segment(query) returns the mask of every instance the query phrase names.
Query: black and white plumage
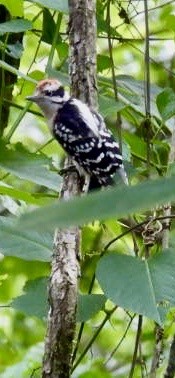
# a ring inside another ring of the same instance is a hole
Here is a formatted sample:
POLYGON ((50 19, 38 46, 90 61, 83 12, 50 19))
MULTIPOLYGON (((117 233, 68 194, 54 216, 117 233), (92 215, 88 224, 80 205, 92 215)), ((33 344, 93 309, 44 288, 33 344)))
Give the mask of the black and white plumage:
POLYGON ((48 121, 52 133, 64 149, 75 161, 90 177, 90 188, 112 185, 114 174, 118 171, 122 177, 124 182, 127 183, 126 175, 124 171, 122 159, 118 144, 115 140, 111 132, 107 129, 103 119, 98 113, 91 109, 81 101, 70 96, 64 89, 60 82, 54 79, 41 80, 37 86, 35 94, 27 98, 37 103, 40 107, 48 121))

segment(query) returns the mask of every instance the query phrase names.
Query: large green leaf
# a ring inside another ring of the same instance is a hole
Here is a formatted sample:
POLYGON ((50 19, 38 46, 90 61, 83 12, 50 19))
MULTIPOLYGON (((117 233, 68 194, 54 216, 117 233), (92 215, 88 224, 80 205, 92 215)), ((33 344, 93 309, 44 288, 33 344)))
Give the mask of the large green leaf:
MULTIPOLYGON (((145 85, 144 81, 138 80, 137 80, 133 77, 129 75, 116 75, 116 80, 118 88, 119 99, 121 98, 127 102, 134 109, 138 112, 143 114, 144 116, 145 114, 145 85)), ((151 84, 150 87, 151 112, 151 114, 157 117, 159 117, 159 113, 157 109, 156 102, 156 96, 161 92, 161 88, 154 84, 151 84)))
MULTIPOLYGON (((42 36, 42 40, 47 43, 52 44, 54 38, 55 30, 55 24, 54 19, 50 11, 46 8, 44 8, 43 11, 43 21, 42 36)), ((58 40, 57 43, 59 42, 58 40)))
POLYGON ((26 180, 31 181, 42 186, 42 185, 53 190, 58 191, 61 180, 58 174, 54 172, 49 170, 49 166, 51 166, 51 160, 42 154, 31 153, 26 150, 20 145, 15 145, 13 150, 8 148, 2 143, 0 143, 0 167, 13 174, 21 178, 26 180))
POLYGON ((15 75, 23 78, 27 81, 34 83, 35 85, 37 84, 36 80, 29 76, 30 75, 25 75, 25 74, 18 70, 13 66, 9 64, 2 60, 0 60, 0 67, 14 74, 15 75))
POLYGON ((52 230, 56 227, 66 227, 83 224, 97 219, 101 220, 113 217, 117 218, 126 215, 128 215, 141 210, 147 210, 159 204, 166 203, 171 200, 175 199, 175 193, 174 189, 175 185, 175 177, 159 180, 149 181, 130 187, 120 185, 120 187, 105 190, 101 192, 93 193, 83 197, 77 198, 64 202, 55 203, 51 205, 33 211, 33 212, 23 215, 19 221, 18 228, 30 228, 40 230, 52 230))
POLYGON ((103 96, 99 96, 99 105, 100 111, 104 117, 113 115, 120 111, 121 110, 126 107, 126 106, 127 105, 120 101, 117 101, 111 97, 103 96))
POLYGON ((165 121, 169 119, 175 115, 175 95, 174 91, 170 88, 167 88, 157 96, 157 106, 159 111, 161 115, 163 120, 165 121))
POLYGON ((39 233, 35 231, 19 230, 17 231, 13 229, 14 220, 15 219, 11 218, 0 217, 0 252, 7 256, 13 256, 21 258, 25 260, 29 260, 50 261, 52 252, 52 245, 53 243, 51 234, 42 232, 39 233))
POLYGON ((47 301, 47 278, 43 277, 42 278, 38 278, 34 280, 30 281, 27 282, 24 288, 25 294, 22 295, 14 299, 12 303, 12 307, 21 312, 25 313, 30 316, 36 316, 40 318, 42 318, 46 317, 48 308, 47 301))
POLYGON ((100 294, 88 294, 86 295, 80 295, 78 299, 78 307, 77 320, 83 322, 84 320, 84 322, 91 318, 98 312, 103 309, 106 301, 106 297, 104 295, 100 294))
POLYGON ((63 12, 64 13, 68 13, 68 1, 66 0, 48 0, 29 0, 30 2, 41 5, 43 7, 52 9, 63 12))
POLYGON ((31 30, 32 28, 32 24, 29 20, 23 19, 15 19, 2 23, 0 23, 0 35, 2 35, 6 33, 16 33, 23 32, 27 30, 31 30))
POLYGON ((97 268, 97 278, 106 296, 121 307, 148 317, 156 321, 157 323, 162 324, 166 314, 170 307, 175 305, 175 251, 167 250, 147 260, 143 260, 126 255, 114 254, 108 254, 99 261, 97 268))
POLYGON ((17 200, 25 201, 26 203, 36 205, 43 205, 47 203, 51 200, 51 197, 48 195, 44 193, 31 193, 13 188, 5 185, 1 185, 1 181, 0 184, 0 195, 10 196, 11 197, 17 200))

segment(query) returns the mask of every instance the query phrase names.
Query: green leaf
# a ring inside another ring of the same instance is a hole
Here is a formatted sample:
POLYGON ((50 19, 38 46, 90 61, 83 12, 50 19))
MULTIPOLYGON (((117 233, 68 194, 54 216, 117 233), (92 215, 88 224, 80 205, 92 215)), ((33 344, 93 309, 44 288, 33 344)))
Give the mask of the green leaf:
POLYGON ((34 83, 36 86, 37 82, 37 81, 33 79, 33 78, 28 75, 23 74, 22 72, 18 70, 14 67, 11 65, 7 63, 2 60, 0 60, 0 67, 14 74, 15 75, 23 78, 27 81, 34 83))
POLYGON ((2 46, 5 48, 6 54, 10 56, 15 58, 16 59, 20 59, 22 55, 23 51, 23 47, 21 43, 18 41, 14 44, 9 44, 5 46, 6 45, 2 43, 2 46))
POLYGON ((174 251, 166 250, 165 252, 157 254, 154 257, 147 260, 143 260, 126 255, 114 254, 109 254, 103 257, 99 262, 97 268, 97 278, 105 295, 115 303, 127 310, 135 312, 154 320, 161 325, 170 307, 175 305, 175 256, 174 251))
POLYGON ((47 157, 42 154, 38 154, 28 152, 22 145, 18 144, 13 147, 16 149, 9 149, 0 141, 0 167, 22 179, 28 180, 33 182, 41 186, 42 185, 53 190, 58 191, 61 180, 60 176, 56 173, 49 170, 49 166, 51 166, 51 159, 47 157))
POLYGON ((18 0, 14 2, 14 0, 0 0, 0 4, 4 5, 8 10, 12 16, 16 17, 19 16, 17 17, 22 17, 23 15, 23 0, 18 0))
POLYGON ((52 9, 63 12, 64 13, 68 13, 68 1, 66 0, 56 0, 58 1, 52 0, 28 0, 31 2, 42 6, 43 7, 52 9))
POLYGON ((167 88, 157 96, 157 101, 156 99, 158 109, 161 115, 163 120, 165 121, 169 119, 175 115, 175 95, 174 91, 170 88, 167 88))
POLYGON ((24 288, 25 294, 20 296, 20 297, 15 298, 12 303, 12 307, 19 311, 24 313, 30 316, 36 316, 42 319, 46 317, 48 308, 47 301, 47 278, 44 277, 33 280, 27 282, 24 288))
POLYGON ((2 35, 6 33, 17 33, 27 31, 32 29, 32 22, 28 21, 30 20, 22 19, 15 19, 2 23, 0 23, 0 35, 2 35))
POLYGON ((86 295, 80 295, 78 299, 78 309, 77 320, 82 322, 86 322, 87 320, 91 318, 98 312, 103 309, 106 301, 106 297, 104 295, 98 294, 88 294, 86 295))
POLYGON ((125 105, 122 101, 116 101, 115 99, 105 96, 100 95, 99 98, 99 105, 100 111, 104 117, 113 115, 114 114, 115 114, 126 107, 126 103, 125 105))
POLYGON ((97 72, 102 72, 104 70, 109 68, 110 66, 111 68, 111 61, 109 57, 105 55, 99 54, 97 56, 97 72))
POLYGON ((17 223, 17 227, 22 228, 30 228, 38 230, 52 230, 56 227, 62 228, 71 226, 84 224, 97 219, 102 220, 112 217, 119 217, 131 214, 138 211, 147 210, 159 204, 162 204, 175 199, 175 193, 174 189, 175 185, 175 177, 172 178, 160 179, 153 181, 149 181, 130 187, 124 186, 117 187, 99 192, 89 194, 83 197, 73 199, 65 202, 61 201, 34 211, 30 213, 22 215, 17 223))
POLYGON ((0 185, 0 195, 6 195, 11 197, 17 200, 25 201, 26 203, 36 205, 43 205, 47 203, 47 202, 51 200, 51 197, 48 195, 44 193, 31 193, 16 189, 15 188, 3 185, 0 185))
POLYGON ((39 233, 35 231, 20 230, 16 231, 13 227, 14 223, 14 218, 10 218, 0 217, 0 252, 6 256, 13 256, 21 258, 25 260, 31 260, 46 261, 44 262, 50 261, 51 257, 52 251, 53 238, 51 234, 42 232, 39 233))
POLYGON ((123 135, 124 135, 125 140, 129 145, 131 148, 132 153, 139 157, 146 159, 147 157, 147 146, 145 141, 141 138, 135 134, 129 133, 131 132, 124 131, 123 135))
POLYGON ((175 31, 175 15, 171 14, 167 16, 165 20, 166 27, 168 28, 168 30, 172 29, 171 30, 175 31))
POLYGON ((47 43, 50 44, 52 44, 55 32, 55 24, 54 19, 51 14, 47 8, 44 8, 43 11, 43 19, 42 36, 42 40, 47 43))

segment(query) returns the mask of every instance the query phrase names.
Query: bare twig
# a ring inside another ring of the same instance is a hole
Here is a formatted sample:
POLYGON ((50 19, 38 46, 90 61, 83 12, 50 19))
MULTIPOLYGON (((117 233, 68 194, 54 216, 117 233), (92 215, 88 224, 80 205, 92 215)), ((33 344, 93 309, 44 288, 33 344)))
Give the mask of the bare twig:
POLYGON ((126 336, 128 332, 132 322, 135 316, 134 314, 130 319, 126 328, 121 338, 116 346, 110 354, 106 361, 105 360, 105 365, 108 364, 108 363, 119 348, 126 336))
POLYGON ((96 339, 100 332, 103 328, 106 323, 110 318, 117 308, 119 306, 114 306, 112 310, 107 312, 103 320, 98 328, 91 339, 90 340, 85 348, 78 359, 73 367, 72 371, 76 370, 75 369, 79 364, 91 347, 96 339))
POLYGON ((143 318, 142 315, 139 315, 138 320, 138 324, 136 337, 134 351, 133 356, 132 363, 129 375, 129 378, 132 378, 134 375, 135 366, 136 366, 138 350, 139 346, 140 340, 142 329, 142 322, 143 318))
POLYGON ((151 110, 150 89, 150 66, 149 45, 149 26, 148 11, 148 7, 147 0, 144 0, 145 20, 145 71, 145 114, 146 116, 144 124, 145 129, 145 133, 147 145, 147 167, 148 175, 149 177, 150 165, 150 143, 151 123, 151 110))
MULTIPOLYGON (((117 102, 118 100, 118 93, 116 80, 115 73, 115 66, 114 61, 112 48, 111 31, 111 25, 110 10, 111 0, 108 0, 107 3, 107 13, 106 17, 107 29, 108 47, 109 51, 109 55, 111 63, 112 80, 113 84, 115 99, 117 102)), ((116 128, 117 130, 119 141, 119 145, 121 153, 122 151, 122 144, 121 127, 122 123, 121 118, 121 116, 119 112, 117 112, 116 128)))

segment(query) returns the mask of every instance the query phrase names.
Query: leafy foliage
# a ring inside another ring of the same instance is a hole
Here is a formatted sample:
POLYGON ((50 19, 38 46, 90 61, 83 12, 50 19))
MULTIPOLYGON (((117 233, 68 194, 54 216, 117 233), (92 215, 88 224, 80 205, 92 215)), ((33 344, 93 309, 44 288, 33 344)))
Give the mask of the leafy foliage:
POLYGON ((98 265, 97 273, 97 277, 106 296, 118 305, 128 310, 148 317, 154 320, 161 325, 162 325, 165 320, 165 316, 169 309, 175 305, 174 299, 175 283, 174 269, 175 259, 174 251, 166 251, 144 261, 137 258, 125 255, 125 256, 118 254, 109 254, 101 259, 98 265), (139 280, 142 284, 138 291, 138 284, 139 280))
MULTIPOLYGON (((120 186, 96 193, 64 203, 57 200, 62 178, 58 175, 64 156, 62 149, 53 140, 37 107, 26 103, 26 96, 31 94, 36 83, 47 75, 57 77, 65 86, 69 85, 68 66, 69 45, 67 37, 68 1, 38 0, 0 0, 0 159, 0 253, 1 263, 0 280, 1 290, 0 333, 0 377, 40 376, 45 329, 47 282, 50 266, 54 228, 81 224, 82 232, 82 253, 80 289, 78 312, 77 338, 74 354, 73 377, 140 377, 150 370, 155 342, 154 333, 154 321, 165 328, 163 343, 166 357, 174 329, 175 265, 174 250, 174 188, 175 184, 173 160, 174 138, 175 94, 173 43, 174 39, 174 14, 175 6, 173 1, 149 0, 148 7, 150 35, 149 44, 150 60, 145 58, 145 15, 144 2, 97 0, 97 13, 98 53, 97 60, 99 99, 99 109, 116 138, 122 138, 124 160, 130 183, 129 187, 120 186), (139 358, 134 363, 134 374, 132 368, 136 321, 144 316, 141 333, 139 358), (169 232, 169 212, 160 206, 172 200, 171 227, 169 232), (164 245, 166 233, 170 233, 169 248, 165 250, 164 245), (151 83, 144 81, 149 68, 151 75, 151 83), (106 10, 110 3, 110 26, 106 10), (109 40, 113 43, 111 52, 109 40), (122 127, 119 131, 120 118, 122 127), (92 360, 91 349, 94 356, 92 360)), ((159 376, 163 376, 167 362, 167 358, 156 371, 159 376)))

